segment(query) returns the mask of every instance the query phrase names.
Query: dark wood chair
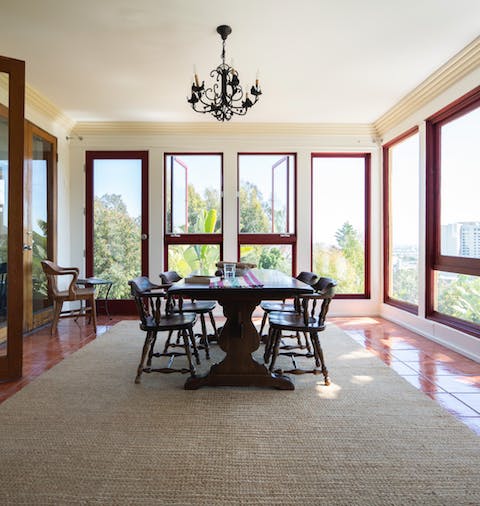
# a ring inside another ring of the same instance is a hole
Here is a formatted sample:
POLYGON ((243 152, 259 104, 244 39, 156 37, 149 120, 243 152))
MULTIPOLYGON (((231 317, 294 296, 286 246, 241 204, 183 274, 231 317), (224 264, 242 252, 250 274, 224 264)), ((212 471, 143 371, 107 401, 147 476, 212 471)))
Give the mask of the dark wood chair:
MULTIPOLYGON (((218 340, 218 332, 213 314, 213 311, 216 305, 216 301, 198 301, 190 299, 186 300, 180 297, 176 300, 177 304, 173 308, 173 312, 194 313, 199 316, 202 332, 196 336, 200 338, 200 348, 205 350, 206 358, 210 359, 209 348, 209 339, 218 340), (213 330, 213 335, 209 336, 206 326, 205 315, 208 313, 213 330)), ((167 271, 160 274, 160 278, 163 285, 170 286, 183 278, 175 271, 167 271)))
POLYGON ((76 284, 79 274, 79 269, 76 267, 62 267, 52 261, 44 260, 40 262, 47 279, 47 287, 49 299, 53 301, 54 311, 51 332, 52 334, 56 332, 58 327, 59 318, 77 318, 81 316, 89 317, 89 322, 92 321, 95 334, 97 330, 97 325, 95 295, 95 291, 94 287, 88 287, 82 288, 76 284), (80 300, 80 308, 63 311, 63 302, 74 302, 80 300), (67 288, 61 288, 59 279, 64 276, 70 277, 67 288), (87 302, 84 308, 82 301, 87 302))
POLYGON ((140 383, 142 372, 149 373, 153 372, 168 373, 179 372, 183 374, 190 373, 191 377, 195 375, 195 368, 192 359, 192 351, 199 363, 198 351, 196 347, 193 327, 196 321, 196 315, 192 313, 173 313, 169 311, 170 302, 166 292, 167 285, 158 285, 151 283, 147 277, 141 276, 128 281, 132 295, 135 300, 140 320, 140 329, 146 333, 140 361, 134 383, 140 383), (169 332, 162 352, 155 352, 154 348, 159 332, 169 332), (151 367, 152 357, 167 357, 169 361, 166 367, 151 367), (179 356, 187 356, 188 367, 173 368, 173 360, 179 356), (180 343, 170 343, 171 335, 176 330, 179 334, 180 343), (177 351, 180 347, 184 351, 177 351))
POLYGON ((270 360, 269 369, 273 372, 300 374, 310 373, 317 374, 323 374, 326 386, 330 383, 319 338, 319 333, 325 330, 325 321, 331 301, 335 294, 336 281, 322 276, 314 286, 315 293, 301 296, 298 301, 301 312, 269 312, 269 333, 264 355, 264 359, 267 364, 270 360), (284 330, 296 333, 303 333, 310 344, 311 348, 305 352, 292 349, 282 349, 281 343, 284 330), (275 365, 279 355, 284 355, 290 357, 294 368, 287 370, 276 369, 275 365), (295 360, 296 357, 313 358, 315 362, 315 367, 307 370, 298 367, 295 360))
MULTIPOLYGON (((293 302, 279 301, 264 301, 259 305, 264 312, 259 333, 263 340, 267 337, 262 335, 267 319, 268 314, 273 311, 288 312, 300 312, 300 308, 298 304, 298 298, 293 300, 293 302)), ((296 279, 313 287, 319 278, 318 275, 312 272, 302 271, 296 277, 296 279)))

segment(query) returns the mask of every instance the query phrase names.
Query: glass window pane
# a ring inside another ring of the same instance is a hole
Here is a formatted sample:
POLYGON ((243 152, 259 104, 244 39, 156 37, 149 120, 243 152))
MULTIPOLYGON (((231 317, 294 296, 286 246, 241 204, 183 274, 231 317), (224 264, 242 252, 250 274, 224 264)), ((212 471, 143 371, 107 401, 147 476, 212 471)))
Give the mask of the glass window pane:
POLYGON ((222 225, 221 203, 222 181, 222 159, 220 155, 188 155, 166 155, 166 196, 167 204, 166 233, 184 234, 191 233, 221 233, 222 225))
POLYGON ((255 263, 259 268, 266 269, 274 269, 283 272, 288 275, 292 276, 292 245, 280 244, 282 245, 242 245, 240 248, 240 261, 242 262, 255 263))
POLYGON ((261 234, 276 233, 294 233, 294 155, 264 154, 258 154, 252 155, 244 154, 239 156, 239 233, 257 233, 261 234))
POLYGON ((338 282, 337 293, 348 294, 363 294, 365 290, 364 276, 365 266, 365 158, 361 157, 313 157, 313 194, 312 211, 313 271, 322 276, 334 277, 338 282))
POLYGON ((129 280, 141 274, 141 211, 142 195, 141 191, 142 161, 138 159, 94 159, 94 276, 114 281, 110 294, 112 299, 130 299, 129 280))
POLYGON ((390 291, 389 296, 395 299, 413 304, 418 306, 418 249, 419 219, 418 215, 419 203, 419 135, 415 134, 392 146, 389 150, 390 157, 389 162, 390 178, 389 182, 390 198, 390 270, 390 291))
POLYGON ((202 275, 213 275, 216 270, 216 263, 220 261, 220 245, 212 244, 185 244, 181 245, 168 245, 168 270, 175 270, 180 276, 185 277, 191 274, 202 275))
MULTIPOLYGON (((2 115, 0 118, 0 356, 7 355, 7 336, 6 332, 7 318, 7 269, 8 247, 8 166, 9 162, 8 145, 8 118, 2 115)), ((0 77, 5 76, 0 73, 0 77)), ((6 110, 5 115, 9 114, 6 110)))
POLYGON ((49 305, 46 281, 40 262, 49 257, 48 252, 47 237, 48 229, 47 194, 48 164, 51 160, 52 150, 52 144, 36 136, 33 136, 32 169, 31 214, 32 248, 32 293, 33 313, 37 312, 43 309, 49 305))
POLYGON ((434 306, 435 311, 476 324, 480 324, 480 277, 439 271, 435 271, 436 295, 434 306))
POLYGON ((480 127, 480 107, 470 112, 441 126, 441 194, 440 198, 441 212, 441 254, 449 256, 480 258, 480 209, 478 193, 480 186, 480 177, 478 148, 480 127))

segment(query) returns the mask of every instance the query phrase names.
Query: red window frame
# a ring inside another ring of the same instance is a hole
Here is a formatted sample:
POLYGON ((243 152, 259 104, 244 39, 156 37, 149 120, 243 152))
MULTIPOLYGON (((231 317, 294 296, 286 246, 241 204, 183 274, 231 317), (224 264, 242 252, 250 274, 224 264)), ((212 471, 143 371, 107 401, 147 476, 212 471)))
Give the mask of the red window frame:
MULTIPOLYGON (((296 253, 297 236, 297 154, 285 152, 239 152, 237 155, 237 195, 239 195, 240 189, 240 160, 241 156, 275 156, 284 157, 291 156, 293 159, 293 183, 294 187, 292 193, 294 202, 293 208, 294 212, 293 223, 293 232, 283 233, 240 233, 240 204, 239 197, 237 197, 237 237, 238 239, 237 260, 240 259, 241 246, 246 245, 291 245, 292 249, 292 276, 296 276, 297 251, 296 253)), ((289 219, 290 193, 287 189, 287 224, 289 219)), ((272 188, 274 177, 272 172, 272 188)), ((274 226, 274 221, 272 218, 272 229, 274 226)))
POLYGON ((391 251, 390 192, 390 149, 406 139, 418 133, 419 129, 415 126, 387 143, 383 147, 383 201, 384 235, 383 246, 384 256, 383 260, 384 274, 384 303, 388 304, 414 314, 418 314, 418 304, 414 304, 390 297, 390 291, 391 251))
POLYGON ((220 206, 222 211, 221 232, 214 234, 182 233, 182 234, 168 232, 167 227, 167 219, 168 205, 166 195, 166 189, 165 187, 164 210, 164 269, 168 271, 168 249, 170 245, 184 245, 207 244, 218 245, 220 248, 220 259, 223 259, 223 238, 224 216, 223 193, 224 182, 223 175, 224 168, 223 159, 223 153, 215 152, 166 152, 164 155, 164 183, 168 182, 167 173, 169 169, 167 165, 167 160, 169 156, 177 157, 188 156, 219 156, 221 169, 220 180, 221 187, 220 190, 220 206))
POLYGON ((426 187, 427 191, 426 198, 426 282, 425 286, 426 314, 427 318, 444 324, 466 333, 480 337, 480 326, 439 312, 434 309, 435 295, 435 271, 441 271, 467 275, 480 276, 480 259, 472 258, 447 256, 441 254, 441 219, 440 215, 441 205, 440 183, 441 179, 441 127, 446 124, 480 107, 480 85, 428 118, 426 122, 426 187))
POLYGON ((364 213, 365 217, 364 236, 364 242, 365 246, 364 253, 365 262, 364 271, 364 292, 356 294, 336 294, 335 298, 342 299, 370 299, 371 295, 371 284, 370 280, 371 264, 370 262, 371 240, 371 153, 332 152, 323 153, 316 152, 311 154, 311 232, 311 237, 310 268, 313 269, 313 209, 314 187, 313 189, 314 163, 315 158, 364 158, 364 176, 365 180, 364 199, 364 213))

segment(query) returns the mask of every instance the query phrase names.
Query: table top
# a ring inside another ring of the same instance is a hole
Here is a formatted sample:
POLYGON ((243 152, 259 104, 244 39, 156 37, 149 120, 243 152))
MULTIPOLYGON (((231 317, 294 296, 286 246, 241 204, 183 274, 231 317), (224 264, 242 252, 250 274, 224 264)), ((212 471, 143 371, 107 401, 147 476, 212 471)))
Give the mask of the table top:
POLYGON ((90 277, 88 278, 81 278, 77 279, 76 283, 79 284, 89 284, 94 285, 109 284, 113 284, 113 282, 109 280, 99 278, 95 277, 90 277))
POLYGON ((287 298, 298 294, 314 292, 312 287, 292 277, 278 271, 269 269, 253 269, 249 270, 260 283, 241 283, 240 286, 226 286, 222 283, 208 284, 198 284, 188 283, 188 278, 183 279, 170 287, 168 291, 173 295, 178 294, 178 295, 187 294, 200 299, 210 298, 213 299, 221 297, 236 297, 247 298, 251 296, 265 298, 287 298))

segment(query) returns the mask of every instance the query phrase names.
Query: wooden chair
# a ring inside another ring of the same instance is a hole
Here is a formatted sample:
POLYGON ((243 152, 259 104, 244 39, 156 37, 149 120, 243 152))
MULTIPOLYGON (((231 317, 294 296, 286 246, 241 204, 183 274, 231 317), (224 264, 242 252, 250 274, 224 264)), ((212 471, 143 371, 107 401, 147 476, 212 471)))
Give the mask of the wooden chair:
POLYGON ((141 276, 128 281, 131 289, 131 293, 135 300, 140 320, 140 329, 146 332, 145 340, 142 351, 141 358, 134 383, 140 383, 140 379, 143 372, 149 373, 153 372, 168 373, 179 372, 183 374, 188 373, 193 377, 195 373, 195 368, 192 361, 192 351, 199 363, 198 351, 196 347, 193 327, 196 321, 196 315, 192 313, 174 314, 169 311, 170 302, 166 292, 167 285, 156 285, 150 282, 147 277, 141 276), (169 332, 168 337, 164 346, 163 352, 154 352, 154 346, 159 332, 169 332), (151 367, 152 357, 169 357, 168 366, 155 368, 151 367), (177 368, 172 367, 174 359, 179 356, 187 356, 188 368, 183 367, 177 368), (170 339, 173 331, 178 331, 181 344, 171 343, 170 339), (176 351, 169 351, 170 348, 182 348, 184 352, 176 351), (165 308, 162 313, 162 304, 165 308))
MULTIPOLYGON (((177 298, 178 305, 174 306, 172 311, 183 313, 194 313, 200 317, 202 333, 197 336, 200 337, 200 348, 205 350, 206 358, 210 359, 209 348, 209 339, 218 340, 218 333, 213 313, 216 303, 215 301, 202 301, 190 300, 186 301, 182 298, 177 298), (213 335, 209 336, 207 331, 205 317, 208 313, 213 330, 213 335)), ((169 286, 181 280, 181 276, 175 271, 167 271, 160 274, 162 284, 169 286)))
POLYGON ((264 359, 267 364, 271 358, 269 366, 270 371, 275 372, 298 374, 312 373, 317 374, 324 374, 325 384, 329 386, 330 382, 319 338, 319 333, 325 330, 325 321, 331 300, 334 297, 336 282, 329 278, 321 277, 314 286, 315 293, 301 296, 299 300, 300 312, 269 312, 269 330, 268 339, 265 349, 264 359), (289 349, 280 351, 283 331, 302 332, 309 341, 313 351, 302 352, 289 349), (291 358, 294 369, 284 370, 274 368, 279 355, 285 355, 291 358), (316 366, 312 369, 306 370, 298 367, 295 360, 296 357, 313 358, 316 366), (318 301, 323 302, 318 305, 318 301))
MULTIPOLYGON (((267 337, 262 335, 266 323, 268 314, 273 311, 288 312, 299 312, 300 310, 298 303, 298 299, 294 299, 293 303, 287 302, 285 300, 281 301, 265 301, 260 304, 261 309, 263 309, 264 313, 262 319, 259 335, 263 338, 267 337)), ((312 272, 303 271, 297 275, 296 279, 311 286, 315 285, 319 278, 316 274, 312 272)))
POLYGON ((62 267, 52 261, 44 260, 41 263, 43 271, 46 274, 48 295, 53 302, 54 310, 51 332, 53 335, 57 330, 59 318, 77 318, 80 316, 89 316, 89 322, 92 321, 95 334, 97 330, 96 305, 95 302, 95 292, 94 287, 84 288, 79 287, 76 283, 79 275, 79 269, 76 267, 62 267), (62 310, 64 302, 74 302, 79 300, 81 303, 80 309, 62 310), (64 276, 70 276, 71 280, 65 279, 68 283, 68 287, 64 289, 60 288, 61 284, 58 280, 64 276), (82 301, 86 301, 87 305, 83 307, 82 301))

